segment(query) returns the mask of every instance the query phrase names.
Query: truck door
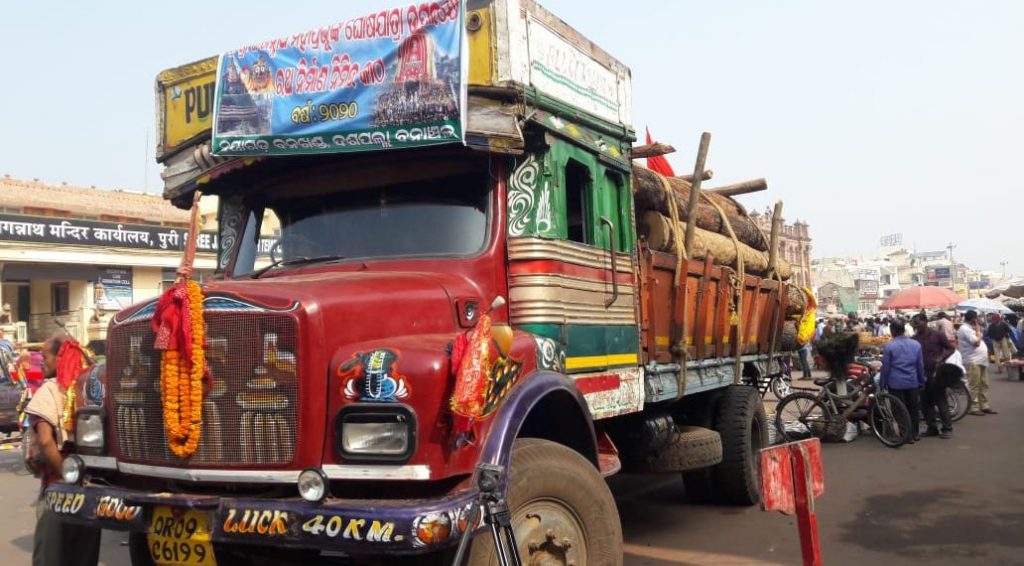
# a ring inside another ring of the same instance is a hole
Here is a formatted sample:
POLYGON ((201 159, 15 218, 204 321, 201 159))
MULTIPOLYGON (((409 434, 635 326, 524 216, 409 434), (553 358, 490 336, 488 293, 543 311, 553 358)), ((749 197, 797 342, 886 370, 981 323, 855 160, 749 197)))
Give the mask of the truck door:
POLYGON ((510 286, 512 323, 542 338, 551 340, 564 358, 561 370, 575 378, 597 418, 638 410, 642 402, 639 371, 639 346, 634 269, 634 236, 628 175, 601 163, 594 154, 556 139, 541 156, 529 156, 523 165, 537 168, 525 175, 521 166, 515 170, 509 184, 510 286), (517 211, 524 207, 526 191, 534 195, 533 214, 528 217, 520 235, 517 211))

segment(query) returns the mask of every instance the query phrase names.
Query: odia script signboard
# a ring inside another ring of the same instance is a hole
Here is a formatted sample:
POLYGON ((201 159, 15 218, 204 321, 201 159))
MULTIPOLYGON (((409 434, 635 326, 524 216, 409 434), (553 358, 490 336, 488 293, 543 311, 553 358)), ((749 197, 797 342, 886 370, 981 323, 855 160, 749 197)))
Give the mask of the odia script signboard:
POLYGON ((290 36, 270 40, 223 54, 218 61, 213 150, 218 155, 303 154, 360 151, 458 142, 463 139, 466 90, 465 77, 463 6, 459 0, 447 0, 394 8, 290 36))

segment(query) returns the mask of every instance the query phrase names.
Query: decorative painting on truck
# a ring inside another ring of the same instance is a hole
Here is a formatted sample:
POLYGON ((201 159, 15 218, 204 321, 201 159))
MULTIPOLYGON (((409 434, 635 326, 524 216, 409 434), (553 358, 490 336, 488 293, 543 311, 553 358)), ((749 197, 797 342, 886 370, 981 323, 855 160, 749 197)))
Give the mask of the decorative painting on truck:
POLYGON ((338 374, 344 381, 343 396, 350 401, 379 402, 396 402, 407 397, 410 393, 406 377, 398 372, 397 364, 399 356, 395 350, 379 349, 364 353, 356 353, 338 369, 338 374))
POLYGON ((333 153, 431 145, 463 141, 466 93, 466 59, 464 55, 464 7, 460 0, 443 0, 384 10, 366 16, 251 45, 224 54, 219 58, 214 113, 213 154, 228 156, 333 153))

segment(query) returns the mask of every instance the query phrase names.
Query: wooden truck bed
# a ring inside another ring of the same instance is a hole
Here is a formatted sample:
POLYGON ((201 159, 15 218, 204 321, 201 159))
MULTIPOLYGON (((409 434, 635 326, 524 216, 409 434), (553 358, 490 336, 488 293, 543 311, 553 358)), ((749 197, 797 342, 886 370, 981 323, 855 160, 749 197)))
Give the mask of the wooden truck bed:
POLYGON ((675 255, 651 250, 641 245, 640 254, 641 347, 645 363, 666 364, 683 362, 677 345, 681 339, 685 341, 686 364, 692 366, 708 360, 735 357, 738 338, 742 332, 741 356, 773 353, 781 349, 781 333, 785 316, 787 295, 780 281, 747 275, 743 284, 742 316, 738 325, 730 324, 739 302, 732 282, 735 271, 713 264, 712 258, 699 261, 682 261, 686 276, 681 282, 677 293, 672 284, 677 260, 675 255))

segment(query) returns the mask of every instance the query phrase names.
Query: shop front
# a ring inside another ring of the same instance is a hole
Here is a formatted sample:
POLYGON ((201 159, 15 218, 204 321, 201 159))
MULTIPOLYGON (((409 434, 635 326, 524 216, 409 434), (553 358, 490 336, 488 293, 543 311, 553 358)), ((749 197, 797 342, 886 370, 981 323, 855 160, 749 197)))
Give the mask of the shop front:
MULTIPOLYGON (((176 268, 180 260, 186 233, 181 226, 137 225, 89 220, 23 215, 0 214, 0 324, 19 342, 41 342, 62 327, 82 342, 105 340, 106 324, 110 315, 134 303, 157 296, 174 281, 176 268)), ((210 276, 215 266, 216 235, 203 232, 198 239, 196 266, 198 277, 210 276)))

